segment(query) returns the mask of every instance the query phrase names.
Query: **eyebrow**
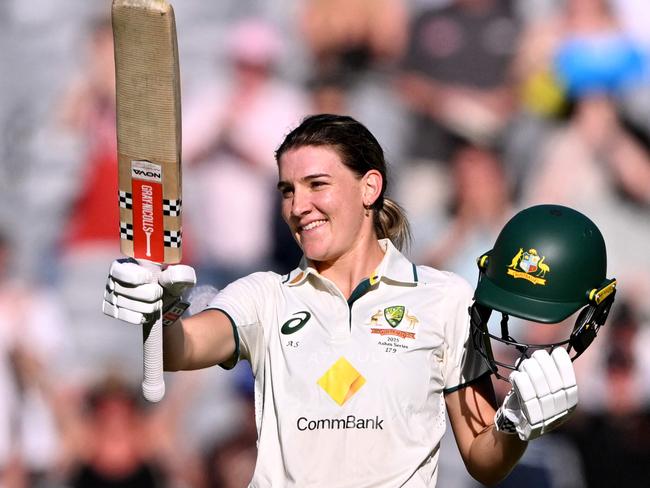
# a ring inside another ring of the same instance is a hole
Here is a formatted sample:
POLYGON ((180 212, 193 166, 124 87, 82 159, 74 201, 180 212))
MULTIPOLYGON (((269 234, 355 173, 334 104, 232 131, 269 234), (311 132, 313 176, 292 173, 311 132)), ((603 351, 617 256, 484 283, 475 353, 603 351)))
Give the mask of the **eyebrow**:
MULTIPOLYGON (((311 174, 303 177, 298 181, 306 182, 323 177, 331 177, 331 175, 326 173, 317 173, 315 174, 311 174)), ((286 181, 279 181, 277 185, 277 189, 281 191, 290 188, 294 186, 286 181)))

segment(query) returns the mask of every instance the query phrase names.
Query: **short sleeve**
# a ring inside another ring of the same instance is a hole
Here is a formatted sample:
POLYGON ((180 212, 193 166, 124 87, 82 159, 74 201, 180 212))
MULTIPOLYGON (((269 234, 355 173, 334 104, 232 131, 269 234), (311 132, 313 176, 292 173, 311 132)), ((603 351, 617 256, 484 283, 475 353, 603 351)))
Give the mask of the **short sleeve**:
POLYGON ((226 367, 232 367, 240 359, 249 360, 253 371, 257 376, 259 367, 264 364, 265 337, 263 324, 267 311, 275 302, 274 298, 277 292, 277 275, 270 273, 255 273, 235 281, 224 288, 211 302, 207 308, 212 309, 217 309, 225 313, 232 323, 237 347, 237 356, 233 363, 229 363, 226 367))
POLYGON ((471 340, 469 308, 472 304, 473 290, 465 280, 455 275, 450 273, 450 281, 447 294, 447 308, 446 337, 447 351, 445 365, 445 383, 444 392, 449 393, 468 385, 487 373, 489 370, 482 357, 474 347, 471 340))

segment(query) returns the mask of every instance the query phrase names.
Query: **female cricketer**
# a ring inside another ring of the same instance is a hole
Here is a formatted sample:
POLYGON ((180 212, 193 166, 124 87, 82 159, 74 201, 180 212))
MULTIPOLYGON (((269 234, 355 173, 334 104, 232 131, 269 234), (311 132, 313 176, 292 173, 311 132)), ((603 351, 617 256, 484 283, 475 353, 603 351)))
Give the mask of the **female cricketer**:
MULTIPOLYGON (((440 441, 446 427, 447 411, 460 452, 470 474, 482 483, 493 484, 507 475, 523 453, 528 441, 494 426, 496 403, 488 367, 471 344, 469 311, 474 290, 455 274, 411 263, 399 250, 408 238, 408 224, 398 204, 386 197, 387 177, 383 150, 368 129, 351 117, 322 114, 308 117, 288 135, 276 151, 282 215, 305 255, 296 269, 283 276, 270 272, 253 273, 232 283, 217 294, 207 309, 164 328, 164 362, 166 371, 190 370, 219 364, 228 369, 241 359, 249 361, 255 376, 255 401, 258 436, 258 459, 250 487, 432 487, 436 485, 440 441)), ((168 301, 195 282, 194 271, 185 265, 169 266, 156 282, 151 273, 131 260, 112 263, 104 309, 106 314, 141 325, 155 317, 168 301)))

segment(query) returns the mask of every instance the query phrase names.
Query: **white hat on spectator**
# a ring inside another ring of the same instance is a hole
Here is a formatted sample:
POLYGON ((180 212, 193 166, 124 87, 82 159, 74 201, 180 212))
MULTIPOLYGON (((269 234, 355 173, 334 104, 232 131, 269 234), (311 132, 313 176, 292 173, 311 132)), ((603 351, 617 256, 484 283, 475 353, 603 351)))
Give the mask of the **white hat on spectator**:
POLYGON ((283 51, 283 42, 279 32, 271 23, 266 20, 258 18, 253 18, 239 21, 227 36, 226 45, 226 52, 232 60, 254 65, 271 65, 278 62, 283 51))

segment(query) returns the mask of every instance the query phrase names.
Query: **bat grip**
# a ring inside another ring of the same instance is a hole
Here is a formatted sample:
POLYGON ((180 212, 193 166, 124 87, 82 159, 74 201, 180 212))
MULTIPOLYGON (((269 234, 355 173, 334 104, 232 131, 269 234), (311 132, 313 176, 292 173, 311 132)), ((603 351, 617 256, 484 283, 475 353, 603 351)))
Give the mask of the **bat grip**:
MULTIPOLYGON (((143 375, 142 390, 144 398, 151 402, 157 402, 161 400, 165 393, 165 386, 163 372, 163 364, 162 313, 153 324, 148 324, 143 327, 143 375)), ((148 269, 153 273, 157 281, 161 271, 161 267, 159 264, 144 260, 138 260, 139 264, 148 269)))

